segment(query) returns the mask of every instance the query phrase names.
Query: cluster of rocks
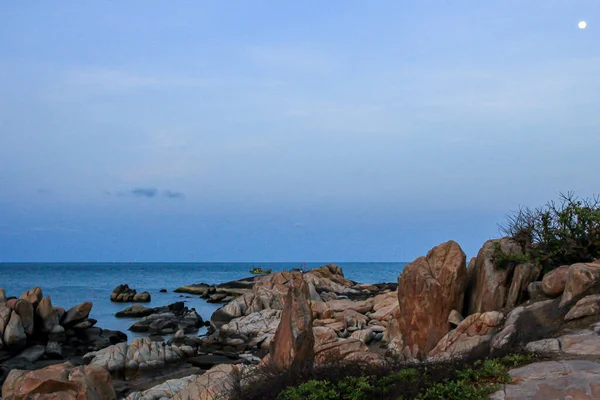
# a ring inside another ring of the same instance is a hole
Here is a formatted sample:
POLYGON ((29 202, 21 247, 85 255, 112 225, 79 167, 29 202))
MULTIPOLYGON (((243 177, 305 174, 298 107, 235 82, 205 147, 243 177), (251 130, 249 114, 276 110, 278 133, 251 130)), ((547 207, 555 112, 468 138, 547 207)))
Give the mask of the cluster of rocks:
POLYGON ((258 277, 250 277, 242 279, 224 283, 217 285, 211 285, 204 283, 193 284, 179 287, 173 292, 180 293, 184 293, 198 295, 209 303, 227 303, 235 298, 248 292, 252 289, 258 277))
POLYGON ((110 296, 110 300, 114 302, 151 302, 151 297, 150 293, 146 291, 139 293, 134 289, 129 288, 128 284, 123 284, 116 287, 112 292, 110 296))
POLYGON ((147 333, 151 335, 170 335, 175 333, 180 330, 187 334, 193 333, 197 332, 200 327, 204 325, 204 321, 194 308, 188 309, 183 302, 177 302, 163 307, 149 308, 139 305, 134 305, 115 314, 117 318, 141 318, 141 320, 134 323, 128 330, 139 333, 147 333))
POLYGON ((68 310, 53 306, 49 296, 44 297, 41 288, 37 287, 22 294, 20 298, 6 298, 4 289, 0 289, 0 352, 1 370, 0 381, 4 381, 7 373, 13 369, 34 369, 44 365, 59 363, 63 360, 77 358, 92 350, 97 350, 128 339, 125 335, 119 332, 109 331, 95 327, 96 320, 89 318, 89 314, 92 308, 92 303, 85 302, 75 306, 68 310))
MULTIPOLYGON (((84 358, 89 368, 102 368, 115 377, 130 379, 153 371, 168 370, 178 365, 196 365, 209 371, 170 378, 166 375, 150 389, 132 390, 127 400, 234 398, 234 391, 254 384, 254 369, 267 365, 282 371, 300 372, 304 369, 333 361, 353 360, 368 363, 382 363, 389 359, 432 362, 458 357, 500 355, 515 351, 527 351, 555 358, 559 361, 538 362, 509 372, 516 380, 491 397, 497 399, 534 398, 564 398, 581 394, 593 399, 600 395, 595 381, 600 365, 600 263, 582 263, 561 267, 547 274, 540 281, 541 267, 532 264, 506 261, 523 259, 520 246, 509 238, 487 241, 467 266, 465 254, 457 243, 450 241, 437 246, 405 267, 396 285, 362 285, 345 278, 340 266, 328 265, 305 272, 287 271, 243 280, 225 296, 232 300, 211 315, 209 333, 201 338, 184 336, 202 324, 201 317, 181 303, 152 309, 137 304, 121 312, 117 316, 143 318, 131 327, 149 333, 177 332, 167 344, 146 338, 118 344, 88 353, 84 358)), ((225 292, 217 286, 200 284, 179 288, 179 292, 198 294, 206 298, 225 292)), ((110 392, 97 398, 111 398, 110 392)), ((82 370, 77 376, 91 373, 82 370)))

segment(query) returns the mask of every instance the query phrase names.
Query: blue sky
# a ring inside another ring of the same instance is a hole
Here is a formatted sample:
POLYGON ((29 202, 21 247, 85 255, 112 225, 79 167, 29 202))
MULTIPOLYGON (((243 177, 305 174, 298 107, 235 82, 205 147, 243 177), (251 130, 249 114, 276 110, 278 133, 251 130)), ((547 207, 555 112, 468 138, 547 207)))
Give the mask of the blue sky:
POLYGON ((570 189, 583 196, 599 192, 600 144, 600 4, 597 0, 491 1, 193 1, 63 1, 43 2, 3 2, 0 11, 0 261, 410 261, 441 242, 454 238, 471 257, 485 240, 498 235, 497 223, 520 205, 538 205, 570 189), (589 22, 586 30, 577 29, 580 19, 589 22))

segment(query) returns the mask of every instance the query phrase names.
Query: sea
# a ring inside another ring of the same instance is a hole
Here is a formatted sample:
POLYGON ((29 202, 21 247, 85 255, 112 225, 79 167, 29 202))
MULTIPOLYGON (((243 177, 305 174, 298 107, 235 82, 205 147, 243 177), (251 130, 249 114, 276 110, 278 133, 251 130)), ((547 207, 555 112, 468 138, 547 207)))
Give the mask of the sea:
MULTIPOLYGON (((208 320, 212 314, 222 304, 211 304, 195 295, 174 293, 175 289, 181 286, 197 283, 218 284, 251 276, 250 269, 254 267, 261 267, 275 272, 298 267, 298 263, 0 263, 0 288, 4 288, 7 296, 19 297, 26 291, 37 286, 41 287, 44 296, 50 296, 54 306, 60 306, 66 309, 85 301, 93 302, 93 307, 89 317, 98 320, 96 326, 106 329, 123 331, 130 339, 144 335, 127 331, 136 320, 115 317, 115 313, 128 307, 133 303, 115 303, 110 301, 110 294, 115 287, 121 284, 127 284, 138 292, 147 291, 151 294, 151 302, 142 304, 147 307, 157 307, 183 300, 188 308, 194 308, 203 319, 208 320), (168 293, 160 293, 160 289, 166 289, 168 293)), ((375 283, 396 282, 406 263, 402 262, 341 262, 336 264, 342 267, 345 277, 351 280, 362 283, 375 283)), ((305 263, 308 270, 328 263, 305 263)))

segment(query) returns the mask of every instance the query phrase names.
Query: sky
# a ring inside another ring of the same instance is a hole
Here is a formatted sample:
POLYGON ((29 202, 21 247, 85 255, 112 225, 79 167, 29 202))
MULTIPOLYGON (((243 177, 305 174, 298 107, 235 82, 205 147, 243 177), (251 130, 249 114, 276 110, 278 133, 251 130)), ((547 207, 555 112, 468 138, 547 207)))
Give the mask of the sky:
POLYGON ((93 1, 65 0, 44 2, 4 1, 0 8, 0 261, 264 261, 411 261, 446 240, 456 240, 471 258, 486 240, 499 236, 498 223, 522 205, 538 206, 571 189, 582 197, 600 192, 600 2, 596 0, 532 0, 276 1, 93 1), (587 29, 577 28, 580 20, 587 20, 587 29))

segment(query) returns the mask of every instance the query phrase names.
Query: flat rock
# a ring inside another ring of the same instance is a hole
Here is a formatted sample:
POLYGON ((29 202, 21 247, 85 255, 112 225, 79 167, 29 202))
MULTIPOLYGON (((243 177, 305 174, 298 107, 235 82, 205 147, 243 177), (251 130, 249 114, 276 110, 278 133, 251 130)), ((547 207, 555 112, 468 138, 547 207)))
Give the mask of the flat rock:
POLYGON ((600 295, 590 295, 583 298, 577 302, 565 316, 565 321, 575 320, 581 318, 588 316, 595 315, 600 313, 600 295))
POLYGON ((600 363, 581 360, 563 360, 561 361, 548 361, 535 363, 509 371, 510 375, 515 383, 504 385, 503 389, 491 395, 489 399, 500 400, 551 399, 600 399, 600 382, 598 378, 600 374, 600 363))

